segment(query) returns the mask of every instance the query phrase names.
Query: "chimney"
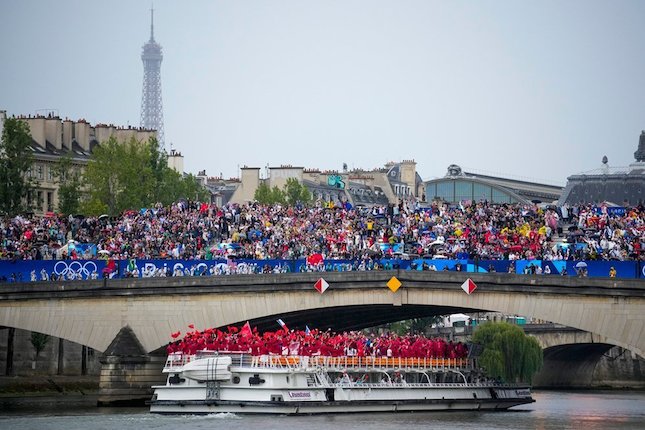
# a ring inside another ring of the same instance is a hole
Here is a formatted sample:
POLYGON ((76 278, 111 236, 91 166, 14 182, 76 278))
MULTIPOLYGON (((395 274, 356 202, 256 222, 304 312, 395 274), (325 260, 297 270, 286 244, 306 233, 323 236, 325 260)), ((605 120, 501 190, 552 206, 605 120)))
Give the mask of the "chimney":
POLYGON ((75 130, 75 140, 84 151, 89 152, 90 150, 90 146, 89 142, 90 138, 90 126, 87 122, 79 121, 74 124, 75 130))
POLYGON ((62 134, 62 124, 59 117, 48 117, 45 121, 45 134, 46 140, 50 142, 57 150, 62 150, 62 143, 63 139, 62 134))
POLYGON ((29 126, 32 139, 40 146, 44 149, 46 147, 45 118, 40 116, 32 118, 24 119, 29 126))
POLYGON ((74 123, 69 119, 64 119, 62 126, 62 145, 68 148, 71 148, 71 143, 73 139, 74 127, 74 123))

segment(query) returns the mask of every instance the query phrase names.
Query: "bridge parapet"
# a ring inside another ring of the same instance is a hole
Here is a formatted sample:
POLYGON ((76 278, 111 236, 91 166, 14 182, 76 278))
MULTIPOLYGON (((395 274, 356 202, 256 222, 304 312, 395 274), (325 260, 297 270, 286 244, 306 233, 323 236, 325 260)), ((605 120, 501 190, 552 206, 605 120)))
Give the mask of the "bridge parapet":
POLYGON ((135 278, 76 281, 49 281, 0 284, 0 300, 36 299, 46 297, 53 293, 58 297, 69 298, 139 295, 222 293, 239 292, 260 292, 306 290, 313 290, 313 284, 322 276, 335 289, 374 288, 380 286, 386 289, 386 284, 393 275, 400 280, 405 288, 444 289, 457 289, 469 277, 482 289, 493 291, 528 291, 535 292, 534 288, 540 288, 541 292, 568 293, 574 292, 581 295, 645 296, 645 281, 636 279, 568 277, 541 275, 523 275, 499 273, 482 274, 461 272, 445 272, 392 270, 394 271, 332 272, 216 276, 208 277, 181 277, 135 278))

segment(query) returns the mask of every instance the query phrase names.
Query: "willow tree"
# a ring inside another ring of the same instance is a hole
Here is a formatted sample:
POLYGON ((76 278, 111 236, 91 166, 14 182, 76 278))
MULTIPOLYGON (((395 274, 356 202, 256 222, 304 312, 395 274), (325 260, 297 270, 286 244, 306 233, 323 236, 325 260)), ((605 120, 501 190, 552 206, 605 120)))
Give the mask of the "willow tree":
POLYGON ((479 344, 483 347, 483 351, 479 359, 479 363, 485 370, 489 377, 498 378, 507 382, 530 382, 534 374, 538 372, 542 366, 543 360, 542 350, 536 339, 526 335, 522 329, 516 325, 504 322, 487 322, 477 327, 473 337, 473 342, 479 344))

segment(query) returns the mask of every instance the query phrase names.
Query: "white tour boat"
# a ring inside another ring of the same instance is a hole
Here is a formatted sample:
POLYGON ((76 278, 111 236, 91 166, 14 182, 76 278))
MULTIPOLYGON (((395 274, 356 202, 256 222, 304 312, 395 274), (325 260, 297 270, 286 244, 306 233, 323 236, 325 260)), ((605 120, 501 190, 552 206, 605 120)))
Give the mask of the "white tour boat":
POLYGON ((229 412, 237 413, 313 414, 320 413, 390 411, 469 410, 503 410, 515 406, 534 402, 529 386, 496 383, 484 378, 471 359, 433 359, 415 358, 296 356, 254 356, 244 353, 202 351, 195 355, 173 353, 168 356, 163 372, 169 375, 165 385, 155 386, 150 412, 191 414, 229 412))

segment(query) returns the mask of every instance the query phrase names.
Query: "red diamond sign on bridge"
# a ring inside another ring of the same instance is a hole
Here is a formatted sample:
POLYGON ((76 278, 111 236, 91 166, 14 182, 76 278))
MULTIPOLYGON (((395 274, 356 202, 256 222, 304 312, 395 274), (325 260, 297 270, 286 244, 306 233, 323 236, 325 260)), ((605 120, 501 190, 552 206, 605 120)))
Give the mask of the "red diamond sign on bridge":
POLYGON ((477 287, 476 285, 469 277, 461 286, 461 287, 469 296, 477 287))
POLYGON ((321 278, 314 284, 314 288, 320 293, 324 293, 329 286, 329 284, 322 278, 321 278))

